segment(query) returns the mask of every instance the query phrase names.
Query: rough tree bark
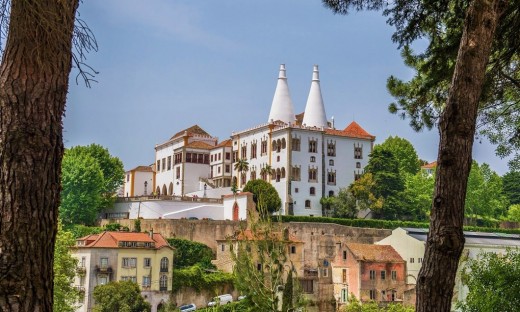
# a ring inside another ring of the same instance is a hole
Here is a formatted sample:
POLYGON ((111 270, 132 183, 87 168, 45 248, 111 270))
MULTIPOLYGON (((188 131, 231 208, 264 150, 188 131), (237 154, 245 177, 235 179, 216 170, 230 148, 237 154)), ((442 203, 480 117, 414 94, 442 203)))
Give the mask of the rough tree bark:
POLYGON ((420 312, 433 311, 437 312, 450 311, 456 272, 464 244, 463 227, 464 205, 468 175, 471 167, 472 153, 478 106, 486 69, 498 19, 506 4, 506 0, 476 0, 471 3, 466 16, 463 34, 459 48, 455 70, 446 106, 439 123, 440 139, 434 198, 431 214, 430 227, 424 261, 418 277, 416 311, 420 312))
POLYGON ((68 78, 71 68, 71 48, 75 14, 79 0, 12 0, 9 31, 0 69, 0 311, 52 311, 53 291, 53 258, 60 190, 61 161, 63 152, 62 133, 62 120, 68 87, 68 78))

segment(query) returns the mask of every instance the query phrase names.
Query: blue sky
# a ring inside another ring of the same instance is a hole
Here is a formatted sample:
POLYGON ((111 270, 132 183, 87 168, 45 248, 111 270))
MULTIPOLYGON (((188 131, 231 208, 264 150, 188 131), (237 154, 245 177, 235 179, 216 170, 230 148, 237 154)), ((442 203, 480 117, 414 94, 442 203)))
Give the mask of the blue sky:
MULTIPOLYGON (((154 163, 154 145, 165 141, 174 133, 196 124, 221 140, 228 139, 232 131, 243 130, 267 121, 278 74, 279 64, 286 63, 289 86, 296 113, 303 112, 311 81, 313 64, 319 64, 322 91, 328 119, 334 116, 336 128, 343 128, 354 120, 377 138, 378 144, 392 134, 408 139, 415 147, 420 158, 430 161, 436 160, 438 141, 437 130, 414 133, 407 121, 389 113, 387 107, 393 100, 386 90, 386 80, 391 75, 404 79, 412 78, 413 72, 404 66, 396 45, 390 40, 393 30, 379 12, 362 12, 340 17, 323 7, 320 0, 264 0, 260 1, 196 0, 173 1, 169 0, 87 0, 80 5, 79 12, 96 36, 100 51, 88 55, 87 63, 100 72, 90 89, 75 81, 76 72, 72 72, 64 129, 66 147, 96 143, 106 146, 111 153, 122 160, 126 169, 154 163)), ((507 171, 507 162, 495 156, 493 146, 476 141, 473 157, 480 163, 485 162, 501 175, 507 171)))

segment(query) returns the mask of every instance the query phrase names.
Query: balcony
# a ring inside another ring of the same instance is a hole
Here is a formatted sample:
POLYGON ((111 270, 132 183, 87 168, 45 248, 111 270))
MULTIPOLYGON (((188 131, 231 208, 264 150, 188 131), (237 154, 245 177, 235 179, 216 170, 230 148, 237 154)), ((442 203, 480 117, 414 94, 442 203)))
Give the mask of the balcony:
POLYGON ((161 266, 160 271, 162 274, 163 272, 166 273, 168 272, 168 267, 162 267, 161 266))
POLYGON ((96 272, 99 273, 111 274, 113 271, 111 266, 105 265, 96 265, 96 272))
POLYGON ((86 272, 86 268, 83 266, 78 267, 76 269, 76 273, 80 276, 85 276, 86 272))
POLYGON ((161 286, 159 290, 162 291, 167 291, 167 289, 168 291, 167 286, 161 286))

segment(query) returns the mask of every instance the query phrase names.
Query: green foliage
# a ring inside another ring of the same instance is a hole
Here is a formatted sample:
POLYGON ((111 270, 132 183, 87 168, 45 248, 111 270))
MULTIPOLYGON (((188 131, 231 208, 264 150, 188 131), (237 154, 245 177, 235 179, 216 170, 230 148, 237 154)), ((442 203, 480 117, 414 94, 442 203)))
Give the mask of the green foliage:
POLYGON ((341 218, 355 218, 358 212, 358 208, 356 203, 356 199, 350 190, 346 188, 341 188, 337 196, 325 197, 320 200, 320 203, 325 206, 328 210, 330 209, 332 217, 341 218))
POLYGON ((520 204, 510 205, 507 215, 507 220, 516 222, 520 222, 520 204))
POLYGON ((252 218, 249 223, 249 228, 240 230, 229 242, 231 256, 234 262, 235 287, 246 296, 245 301, 252 311, 278 311, 279 307, 285 307, 284 311, 291 311, 301 303, 301 290, 294 286, 293 279, 295 268, 288 255, 288 232, 279 223, 275 226, 270 218, 260 218, 256 220, 252 218), (286 286, 292 295, 281 293, 286 286))
POLYGON ((63 158, 62 167, 62 187, 60 211, 60 217, 66 227, 75 224, 93 225, 101 209, 111 207, 115 199, 115 195, 118 188, 123 183, 124 173, 122 162, 116 157, 112 157, 107 150, 99 145, 92 144, 88 146, 77 146, 66 150, 63 158))
POLYGON ((109 231, 129 231, 129 228, 126 226, 122 226, 121 224, 117 223, 110 223, 105 225, 104 230, 109 231))
POLYGON ((380 146, 376 146, 370 155, 370 159, 365 169, 365 173, 370 173, 372 176, 373 183, 368 191, 379 201, 383 200, 380 210, 378 206, 371 205, 371 208, 376 218, 389 219, 400 219, 404 216, 408 216, 408 212, 402 209, 401 198, 401 192, 404 191, 404 181, 399 169, 399 163, 391 151, 380 146))
POLYGON ((174 269, 174 277, 172 290, 174 293, 184 288, 191 288, 198 292, 202 290, 213 290, 220 286, 222 286, 233 283, 233 275, 228 273, 220 272, 208 272, 200 265, 197 264, 186 268, 178 269, 174 269))
POLYGON ((254 311, 249 308, 245 299, 241 301, 237 302, 232 302, 225 305, 220 306, 208 307, 207 308, 197 309, 197 311, 204 312, 247 312, 254 311))
POLYGON ((139 287, 136 283, 129 281, 114 281, 107 284, 96 286, 93 293, 93 297, 96 303, 93 309, 94 312, 147 312, 151 311, 151 307, 149 303, 145 301, 141 295, 139 287))
POLYGON ((378 146, 391 152, 397 160, 399 169, 401 175, 405 174, 410 174, 415 175, 420 169, 420 162, 416 151, 412 144, 407 140, 403 138, 390 136, 382 143, 378 146))
POLYGON ((79 238, 92 234, 96 234, 101 233, 104 229, 100 227, 88 226, 77 224, 76 224, 69 227, 68 229, 73 235, 75 239, 79 238))
POLYGON ((294 283, 293 272, 291 269, 288 274, 286 280, 286 284, 284 285, 283 296, 283 300, 282 311, 290 311, 291 309, 294 305, 294 298, 293 300, 294 294, 294 283))
POLYGON ((87 154, 80 154, 67 150, 64 155, 62 165, 62 183, 61 202, 59 212, 59 216, 66 227, 74 224, 93 225, 100 210, 100 206, 102 202, 103 175, 98 163, 94 158, 87 154))
POLYGON ((404 174, 405 185, 405 189, 401 196, 402 200, 403 210, 408 212, 408 214, 411 220, 420 221, 427 221, 430 211, 433 199, 434 187, 434 176, 425 174, 423 172, 419 172, 413 175, 411 174, 404 174))
POLYGON ((477 215, 486 218, 498 218, 505 215, 507 210, 508 202, 507 198, 503 193, 502 179, 485 163, 480 166, 476 161, 473 161, 470 173, 468 179, 465 207, 465 215, 471 218, 477 215))
POLYGON ((141 232, 141 220, 139 219, 135 219, 134 222, 134 232, 141 232))
POLYGON ((78 260, 70 255, 70 247, 75 245, 75 239, 72 233, 63 230, 61 224, 58 224, 58 229, 54 252, 54 260, 53 264, 54 272, 54 299, 53 312, 74 312, 76 303, 80 298, 80 292, 73 287, 73 283, 78 260))
POLYGON ((267 209, 268 213, 272 213, 278 211, 281 207, 282 203, 277 191, 272 185, 265 181, 260 179, 248 181, 243 190, 245 192, 251 192, 253 195, 253 199, 260 213, 260 207, 263 207, 267 209))
POLYGON ((499 311, 510 312, 517 311, 520 306, 520 251, 516 250, 508 250, 505 255, 501 255, 493 253, 483 253, 476 259, 469 259, 464 267, 462 275, 462 281, 468 287, 469 292, 465 302, 458 302, 458 308, 464 312, 486 312, 499 311))
POLYGON ((179 238, 168 238, 167 240, 170 245, 175 248, 174 255, 174 268, 184 268, 192 266, 196 264, 203 268, 208 268, 213 269, 214 267, 211 262, 213 258, 213 251, 206 245, 201 243, 179 238))
POLYGON ((342 312, 414 312, 414 308, 397 303, 391 303, 385 306, 379 306, 376 302, 372 301, 370 302, 366 302, 362 304, 352 293, 349 297, 348 304, 342 310, 342 312))
POLYGON ((511 205, 520 204, 520 171, 510 171, 504 175, 502 179, 503 183, 503 192, 507 197, 511 205))
MULTIPOLYGON (((429 222, 402 221, 396 220, 361 219, 347 219, 337 218, 321 217, 299 216, 287 216, 280 216, 282 222, 304 222, 325 223, 329 223, 342 225, 356 227, 367 228, 390 229, 394 229, 400 227, 423 228, 429 228, 429 222)), ((508 229, 493 227, 464 226, 464 231, 485 232, 492 232, 516 234, 520 234, 520 229, 508 229)))

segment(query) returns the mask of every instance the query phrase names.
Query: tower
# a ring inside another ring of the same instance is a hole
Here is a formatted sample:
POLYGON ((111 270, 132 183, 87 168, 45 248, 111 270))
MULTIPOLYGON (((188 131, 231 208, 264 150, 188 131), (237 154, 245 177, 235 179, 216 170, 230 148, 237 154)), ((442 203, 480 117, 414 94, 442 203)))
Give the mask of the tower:
POLYGON ((294 123, 295 119, 293 104, 290 95, 287 80, 286 73, 285 64, 281 64, 280 67, 278 80, 272 103, 268 121, 273 121, 280 120, 286 123, 294 123))
POLYGON ((314 65, 313 74, 310 90, 305 109, 305 113, 303 119, 302 124, 309 127, 328 128, 324 104, 322 97, 320 85, 318 65, 314 65))

